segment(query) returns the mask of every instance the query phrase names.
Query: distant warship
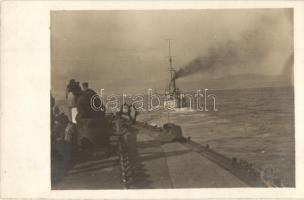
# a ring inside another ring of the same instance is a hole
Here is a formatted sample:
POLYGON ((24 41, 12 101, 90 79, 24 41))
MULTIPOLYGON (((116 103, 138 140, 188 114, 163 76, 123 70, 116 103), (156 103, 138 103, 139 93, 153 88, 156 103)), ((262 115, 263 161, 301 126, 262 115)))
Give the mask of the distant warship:
POLYGON ((166 97, 164 101, 164 107, 167 108, 181 108, 186 106, 185 98, 181 95, 181 93, 180 89, 176 87, 176 72, 173 66, 171 50, 171 40, 169 40, 169 66, 170 78, 168 87, 165 92, 166 96, 165 94, 166 97))

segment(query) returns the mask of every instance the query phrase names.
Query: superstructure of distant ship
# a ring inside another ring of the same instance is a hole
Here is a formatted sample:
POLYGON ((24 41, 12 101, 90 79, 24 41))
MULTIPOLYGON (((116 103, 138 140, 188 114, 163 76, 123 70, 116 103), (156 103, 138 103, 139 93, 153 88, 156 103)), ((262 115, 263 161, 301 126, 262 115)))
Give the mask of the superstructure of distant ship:
POLYGON ((181 94, 181 93, 180 89, 176 87, 176 72, 173 66, 173 63, 171 51, 171 41, 170 39, 168 40, 169 44, 169 66, 170 78, 169 82, 168 87, 165 92, 166 96, 166 98, 164 102, 164 106, 167 108, 180 108, 185 107, 185 99, 181 94))

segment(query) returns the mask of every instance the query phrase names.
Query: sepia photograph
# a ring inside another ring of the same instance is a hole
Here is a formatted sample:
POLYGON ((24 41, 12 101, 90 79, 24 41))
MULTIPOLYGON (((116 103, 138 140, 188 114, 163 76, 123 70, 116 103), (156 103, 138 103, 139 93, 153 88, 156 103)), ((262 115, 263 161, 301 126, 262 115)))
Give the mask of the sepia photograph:
POLYGON ((52 190, 150 189, 199 188, 287 188, 296 188, 295 175, 295 120, 293 67, 294 63, 293 8, 253 8, 249 9, 118 10, 50 10, 50 50, 51 72, 50 115, 50 176, 52 190))

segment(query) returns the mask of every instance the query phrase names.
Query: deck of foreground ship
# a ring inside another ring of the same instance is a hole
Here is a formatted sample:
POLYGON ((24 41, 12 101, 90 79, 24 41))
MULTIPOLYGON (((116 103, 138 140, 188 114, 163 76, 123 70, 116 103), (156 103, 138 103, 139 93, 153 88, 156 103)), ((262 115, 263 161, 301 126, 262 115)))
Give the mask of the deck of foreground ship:
MULTIPOLYGON (((222 167, 184 145, 178 142, 164 143, 159 142, 152 137, 154 131, 137 124, 131 126, 128 130, 126 137, 127 152, 129 159, 132 180, 127 188, 133 189, 182 188, 207 188, 230 187, 248 187, 247 184, 222 167)), ((102 150, 96 149, 92 156, 76 163, 61 180, 60 182, 54 185, 52 189, 66 190, 77 189, 75 190, 86 189, 121 189, 125 187, 121 180, 120 164, 118 155, 104 156, 102 150)))

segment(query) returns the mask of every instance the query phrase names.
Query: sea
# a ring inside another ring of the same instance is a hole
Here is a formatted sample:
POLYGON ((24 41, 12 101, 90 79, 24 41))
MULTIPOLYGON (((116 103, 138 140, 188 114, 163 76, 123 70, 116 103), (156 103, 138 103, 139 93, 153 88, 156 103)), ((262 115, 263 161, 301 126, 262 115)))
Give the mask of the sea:
POLYGON ((295 187, 295 145, 294 110, 294 91, 293 87, 235 89, 227 90, 215 90, 211 92, 216 96, 216 112, 213 105, 208 105, 208 111, 195 109, 181 109, 141 113, 138 117, 138 121, 143 121, 153 125, 161 126, 165 123, 174 123, 181 126, 184 136, 189 137, 193 140, 203 145, 209 144, 212 149, 226 156, 246 160, 261 169, 273 169, 287 187, 295 187))

